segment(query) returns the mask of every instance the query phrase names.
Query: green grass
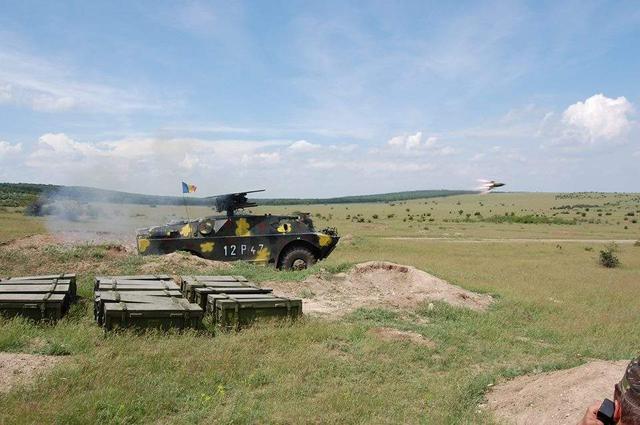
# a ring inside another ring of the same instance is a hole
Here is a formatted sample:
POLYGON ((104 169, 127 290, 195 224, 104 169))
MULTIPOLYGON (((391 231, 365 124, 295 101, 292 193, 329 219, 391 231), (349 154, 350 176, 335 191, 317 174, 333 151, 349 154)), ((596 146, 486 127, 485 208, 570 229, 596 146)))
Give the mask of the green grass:
POLYGON ((0 276, 78 270, 80 302, 58 325, 42 325, 20 320, 0 320, 0 350, 65 355, 68 360, 29 386, 20 387, 0 397, 0 423, 293 423, 394 423, 493 424, 491 414, 478 410, 489 384, 523 374, 571 367, 592 359, 628 359, 638 354, 640 311, 636 297, 640 271, 639 248, 630 243, 619 245, 620 267, 609 270, 598 263, 598 253, 605 243, 473 242, 476 238, 640 239, 638 227, 623 228, 624 215, 639 209, 637 196, 586 194, 571 198, 532 194, 509 194, 409 201, 400 205, 381 204, 309 206, 319 225, 335 224, 343 234, 352 235, 325 261, 302 273, 281 273, 273 269, 239 262, 230 269, 180 269, 179 273, 241 274, 259 282, 278 279, 301 280, 313 273, 341 272, 357 262, 378 259, 413 265, 463 287, 496 296, 496 302, 487 312, 479 313, 436 303, 430 309, 426 303, 411 311, 360 309, 337 321, 308 318, 293 324, 266 324, 238 333, 212 335, 209 331, 161 334, 122 332, 105 336, 92 320, 90 294, 94 274, 133 274, 151 259, 114 252, 106 246, 35 248, 18 251, 0 248, 0 276), (572 212, 559 218, 576 220, 576 224, 444 222, 460 211, 481 210, 483 216, 511 214, 552 216, 559 211, 572 212), (435 348, 404 342, 383 342, 367 331, 380 325, 416 332, 435 342, 435 348), (375 214, 386 218, 360 224, 345 217, 355 212, 369 218, 375 214), (449 239, 392 240, 384 237, 414 235, 449 239), (423 213, 429 230, 424 230, 415 222, 423 213), (581 205, 578 214, 571 208, 551 209, 569 204, 581 205), (595 223, 601 208, 601 223, 595 223), (403 221, 411 213, 415 220, 403 221))
POLYGON ((17 238, 46 232, 46 229, 42 221, 34 218, 24 216, 21 210, 12 208, 3 208, 0 212, 0 243, 6 242, 17 238))
POLYGON ((577 220, 573 219, 570 220, 557 217, 549 217, 542 215, 536 215, 530 214, 519 216, 521 215, 508 215, 496 215, 480 220, 492 223, 508 223, 531 224, 548 224, 571 225, 575 225, 577 220))

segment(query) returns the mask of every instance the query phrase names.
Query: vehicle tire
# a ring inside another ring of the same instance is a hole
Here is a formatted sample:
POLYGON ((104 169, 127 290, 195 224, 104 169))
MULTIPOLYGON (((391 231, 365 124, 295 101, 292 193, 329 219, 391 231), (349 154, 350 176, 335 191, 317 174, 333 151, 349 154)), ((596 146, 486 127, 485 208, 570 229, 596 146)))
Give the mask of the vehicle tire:
POLYGON ((315 264, 316 258, 312 251, 305 247, 293 247, 285 253, 281 261, 280 268, 284 270, 303 270, 315 264))

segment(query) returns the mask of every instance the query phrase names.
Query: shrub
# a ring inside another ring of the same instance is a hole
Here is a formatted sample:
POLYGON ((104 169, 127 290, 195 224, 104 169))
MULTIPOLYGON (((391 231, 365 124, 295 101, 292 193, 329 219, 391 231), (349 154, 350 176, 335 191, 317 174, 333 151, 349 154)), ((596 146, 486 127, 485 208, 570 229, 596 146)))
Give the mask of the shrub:
POLYGON ((619 260, 616 255, 618 249, 616 243, 608 244, 605 249, 600 251, 600 255, 599 260, 601 265, 608 268, 616 268, 619 264, 619 260))

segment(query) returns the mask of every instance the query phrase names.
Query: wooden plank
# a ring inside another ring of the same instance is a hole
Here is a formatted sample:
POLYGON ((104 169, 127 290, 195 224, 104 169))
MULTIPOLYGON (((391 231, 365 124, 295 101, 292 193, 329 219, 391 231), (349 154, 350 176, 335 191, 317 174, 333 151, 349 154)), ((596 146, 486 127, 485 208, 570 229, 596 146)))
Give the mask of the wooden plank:
POLYGON ((4 284, 0 286, 0 294, 19 293, 46 293, 50 292, 58 294, 68 294, 70 285, 68 284, 54 285, 56 284, 48 285, 37 285, 29 284, 25 285, 19 284, 20 285, 14 284, 10 285, 4 284))

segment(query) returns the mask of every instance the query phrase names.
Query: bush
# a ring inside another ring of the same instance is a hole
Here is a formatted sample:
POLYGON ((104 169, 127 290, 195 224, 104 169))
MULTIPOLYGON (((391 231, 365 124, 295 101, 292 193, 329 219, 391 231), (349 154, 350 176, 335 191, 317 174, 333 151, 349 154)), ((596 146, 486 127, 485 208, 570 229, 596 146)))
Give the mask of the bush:
POLYGON ((620 262, 616 255, 618 249, 616 244, 612 243, 613 244, 608 245, 605 249, 600 251, 600 264, 608 268, 614 268, 618 266, 620 262))

